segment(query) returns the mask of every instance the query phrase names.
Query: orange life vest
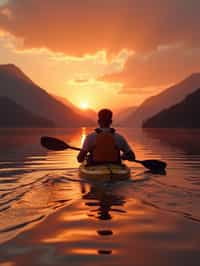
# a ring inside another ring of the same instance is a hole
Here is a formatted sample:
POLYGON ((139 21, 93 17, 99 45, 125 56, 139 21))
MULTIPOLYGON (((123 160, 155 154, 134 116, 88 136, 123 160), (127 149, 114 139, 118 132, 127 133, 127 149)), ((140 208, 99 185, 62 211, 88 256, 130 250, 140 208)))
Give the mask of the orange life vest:
POLYGON ((92 152, 92 158, 94 163, 121 163, 120 156, 120 152, 116 145, 113 133, 115 132, 111 129, 111 131, 109 132, 100 131, 96 130, 97 134, 95 146, 92 152))

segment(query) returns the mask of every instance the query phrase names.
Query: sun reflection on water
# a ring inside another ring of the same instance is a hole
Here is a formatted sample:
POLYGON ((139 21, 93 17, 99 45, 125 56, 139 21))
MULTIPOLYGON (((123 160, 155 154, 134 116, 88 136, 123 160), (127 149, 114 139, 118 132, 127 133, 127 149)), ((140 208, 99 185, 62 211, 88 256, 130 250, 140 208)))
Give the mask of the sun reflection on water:
POLYGON ((86 128, 84 127, 82 128, 81 141, 81 146, 82 146, 86 137, 86 128))
MULTIPOLYGON (((44 265, 44 261, 49 265, 64 265, 68 260, 74 265, 122 265, 131 265, 133 261, 140 265, 162 265, 165 258, 173 257, 175 251, 185 259, 186 252, 191 257, 195 255, 195 259, 199 259, 199 249, 197 243, 200 239, 199 232, 199 212, 200 158, 199 131, 194 135, 184 133, 166 132, 163 139, 163 135, 157 131, 153 135, 153 132, 144 133, 133 130, 120 129, 119 133, 124 135, 134 150, 138 159, 151 159, 155 158, 167 161, 168 167, 166 175, 151 175, 139 164, 125 162, 132 167, 132 180, 115 183, 97 184, 80 179, 78 172, 77 151, 67 150, 61 152, 49 151, 40 147, 39 138, 41 134, 32 136, 17 135, 12 137, 6 135, 0 138, 1 151, 0 155, 1 175, 0 189, 1 219, 0 230, 1 242, 7 242, 5 246, 2 245, 0 263, 11 260, 15 262, 21 259, 28 261, 30 265, 44 265), (35 257, 31 263, 29 249, 35 257), (23 257, 17 253, 19 249, 24 252, 23 257), (107 261, 103 261, 107 254, 107 261)), ((87 128, 69 129, 63 132, 52 131, 47 134, 60 138, 73 146, 80 147, 86 136, 93 129, 87 128)), ((175 258, 170 265, 178 265, 175 258)))

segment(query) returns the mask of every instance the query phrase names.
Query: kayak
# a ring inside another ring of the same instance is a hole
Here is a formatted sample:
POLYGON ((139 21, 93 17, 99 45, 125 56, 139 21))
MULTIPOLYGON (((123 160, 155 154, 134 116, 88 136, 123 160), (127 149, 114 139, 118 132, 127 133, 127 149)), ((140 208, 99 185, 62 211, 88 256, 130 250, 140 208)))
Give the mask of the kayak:
POLYGON ((86 163, 83 163, 79 168, 79 173, 81 178, 87 179, 90 180, 99 181, 124 180, 130 178, 130 168, 125 165, 107 164, 91 166, 87 166, 86 163))

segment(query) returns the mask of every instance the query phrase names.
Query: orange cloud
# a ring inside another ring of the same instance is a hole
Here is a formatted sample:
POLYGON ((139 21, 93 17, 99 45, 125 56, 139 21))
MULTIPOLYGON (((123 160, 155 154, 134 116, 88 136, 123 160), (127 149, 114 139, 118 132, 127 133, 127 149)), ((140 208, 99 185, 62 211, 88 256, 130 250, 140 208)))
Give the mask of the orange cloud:
POLYGON ((0 8, 0 28, 24 40, 24 47, 33 48, 31 47, 41 48, 45 47, 55 51, 63 52, 67 54, 79 56, 88 53, 93 54, 100 50, 105 49, 110 53, 115 53, 125 48, 129 50, 140 51, 149 51, 154 50, 162 45, 171 45, 181 43, 186 47, 198 47, 200 42, 200 33, 199 28, 200 18, 199 14, 200 6, 200 2, 195 0, 176 0, 172 1, 166 0, 109 0, 105 1, 99 0, 90 0, 86 1, 78 0, 59 1, 51 0, 11 0, 0 8))
MULTIPOLYGON (((193 72, 200 71, 200 33, 199 29, 200 19, 199 13, 200 7, 200 1, 194 0, 122 0, 66 0, 4 0, 0 0, 0 36, 6 35, 15 36, 19 43, 17 47, 18 51, 14 56, 7 56, 11 62, 17 56, 16 62, 27 68, 31 75, 42 84, 49 84, 50 90, 58 86, 63 92, 68 81, 72 79, 78 81, 76 85, 84 84, 82 81, 103 76, 103 81, 108 81, 99 84, 109 89, 115 88, 115 92, 121 93, 119 98, 129 99, 129 94, 137 95, 137 101, 155 93, 162 87, 176 82, 193 72), (48 70, 45 78, 40 69, 48 70), (36 53, 41 53, 46 59, 41 61, 42 56, 36 53), (56 79, 52 83, 50 79, 56 79), (35 60, 35 65, 32 71, 35 60)), ((96 90, 100 90, 98 80, 96 90)))
POLYGON ((134 54, 129 58, 121 72, 105 75, 102 79, 108 82, 119 82, 124 84, 123 88, 120 93, 141 93, 148 93, 156 88, 174 83, 184 78, 194 72, 200 71, 200 49, 186 49, 182 46, 176 46, 174 47, 161 47, 157 50, 147 54, 143 55, 134 54))

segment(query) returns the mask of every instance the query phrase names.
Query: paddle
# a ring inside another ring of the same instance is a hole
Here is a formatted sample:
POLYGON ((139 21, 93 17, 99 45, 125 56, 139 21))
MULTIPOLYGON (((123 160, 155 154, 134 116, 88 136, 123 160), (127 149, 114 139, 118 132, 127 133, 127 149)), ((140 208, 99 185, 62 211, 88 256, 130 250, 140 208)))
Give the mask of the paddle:
MULTIPOLYGON (((79 151, 82 149, 75 147, 69 145, 63 141, 56 138, 48 137, 49 136, 44 136, 42 137, 41 138, 41 145, 46 148, 50 150, 59 151, 65 150, 67 149, 71 149, 79 151)), ((159 160, 155 160, 156 159, 152 160, 141 160, 143 161, 137 160, 132 161, 143 165, 146 168, 152 171, 164 171, 167 165, 165 162, 159 160)))
POLYGON ((56 138, 46 136, 42 136, 41 139, 41 145, 46 148, 50 150, 59 151, 61 151, 67 149, 71 149, 79 151, 82 149, 75 147, 69 145, 63 141, 56 138))

